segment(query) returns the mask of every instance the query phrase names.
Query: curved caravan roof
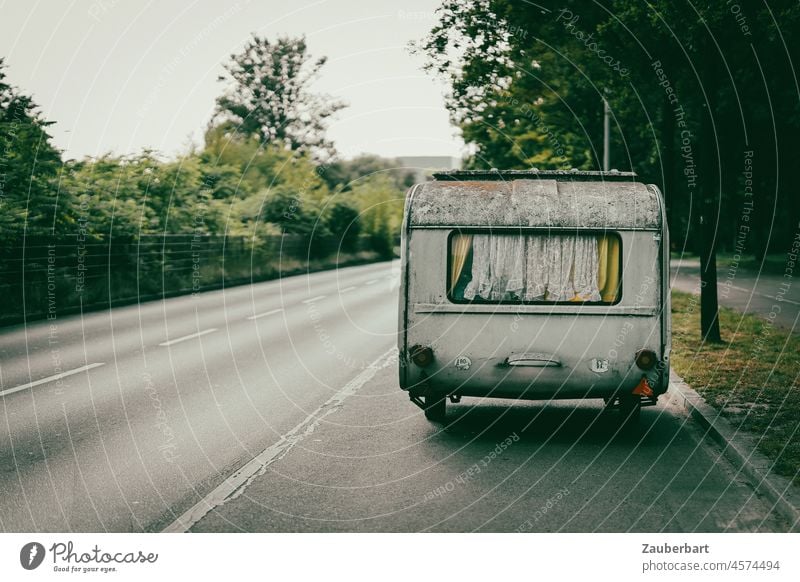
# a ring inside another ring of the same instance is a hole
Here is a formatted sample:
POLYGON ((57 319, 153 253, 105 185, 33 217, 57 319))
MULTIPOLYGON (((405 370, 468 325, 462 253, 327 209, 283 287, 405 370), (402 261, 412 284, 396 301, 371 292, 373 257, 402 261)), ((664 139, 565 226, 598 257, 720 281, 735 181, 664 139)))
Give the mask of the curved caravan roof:
POLYGON ((635 181, 635 174, 591 172, 457 172, 435 175, 439 179, 414 186, 408 202, 407 219, 410 227, 489 227, 605 228, 622 229, 660 229, 662 225, 662 211, 660 196, 656 188, 635 181))

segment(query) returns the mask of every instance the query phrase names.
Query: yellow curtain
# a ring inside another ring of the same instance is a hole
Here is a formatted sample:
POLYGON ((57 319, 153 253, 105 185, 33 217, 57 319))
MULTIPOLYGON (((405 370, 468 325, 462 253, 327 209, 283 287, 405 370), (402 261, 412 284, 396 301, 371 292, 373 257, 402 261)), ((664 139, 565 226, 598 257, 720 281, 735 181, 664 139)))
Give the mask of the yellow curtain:
POLYGON ((600 290, 600 294, 603 302, 614 302, 618 295, 618 290, 620 282, 620 243, 618 237, 611 235, 603 235, 598 238, 599 271, 598 276, 598 286, 600 290))
POLYGON ((472 245, 472 235, 458 234, 451 237, 451 258, 450 263, 451 267, 449 292, 452 292, 460 277, 466 261, 467 257, 472 245))

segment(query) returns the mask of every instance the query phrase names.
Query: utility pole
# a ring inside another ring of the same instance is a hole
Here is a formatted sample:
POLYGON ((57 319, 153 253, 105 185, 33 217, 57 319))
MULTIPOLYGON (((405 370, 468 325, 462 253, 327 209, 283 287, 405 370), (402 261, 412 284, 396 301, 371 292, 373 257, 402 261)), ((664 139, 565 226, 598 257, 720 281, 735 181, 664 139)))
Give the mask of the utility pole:
POLYGON ((604 110, 604 121, 603 144, 603 171, 610 171, 610 108, 607 100, 604 96, 603 100, 604 110))

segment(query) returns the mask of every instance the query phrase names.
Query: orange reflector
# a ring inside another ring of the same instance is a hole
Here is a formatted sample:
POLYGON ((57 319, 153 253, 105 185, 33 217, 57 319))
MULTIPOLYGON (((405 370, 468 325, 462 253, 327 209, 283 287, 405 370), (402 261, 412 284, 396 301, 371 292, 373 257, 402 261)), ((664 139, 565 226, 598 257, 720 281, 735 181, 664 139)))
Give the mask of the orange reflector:
POLYGON ((639 383, 632 392, 633 395, 637 395, 647 397, 653 396, 653 392, 650 386, 646 376, 643 376, 639 383))

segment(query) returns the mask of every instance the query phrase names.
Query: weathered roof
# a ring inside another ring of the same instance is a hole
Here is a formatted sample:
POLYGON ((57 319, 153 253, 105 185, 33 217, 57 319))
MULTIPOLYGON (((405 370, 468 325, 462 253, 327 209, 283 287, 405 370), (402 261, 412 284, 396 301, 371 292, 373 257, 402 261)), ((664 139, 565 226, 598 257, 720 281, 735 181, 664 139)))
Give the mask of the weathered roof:
POLYGON ((491 226, 569 228, 660 229, 662 222, 661 207, 656 190, 628 177, 628 181, 596 179, 592 180, 546 179, 474 180, 461 181, 445 179, 423 183, 413 189, 408 211, 410 227, 458 226, 469 227, 491 226))
POLYGON ((436 172, 432 175, 436 180, 458 181, 480 180, 484 181, 499 180, 503 181, 515 179, 549 179, 584 181, 610 181, 619 180, 632 181, 637 175, 633 172, 621 172, 617 170, 603 171, 579 170, 575 168, 568 170, 539 170, 534 168, 527 170, 500 170, 496 169, 484 170, 447 170, 436 172))

